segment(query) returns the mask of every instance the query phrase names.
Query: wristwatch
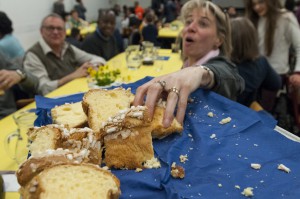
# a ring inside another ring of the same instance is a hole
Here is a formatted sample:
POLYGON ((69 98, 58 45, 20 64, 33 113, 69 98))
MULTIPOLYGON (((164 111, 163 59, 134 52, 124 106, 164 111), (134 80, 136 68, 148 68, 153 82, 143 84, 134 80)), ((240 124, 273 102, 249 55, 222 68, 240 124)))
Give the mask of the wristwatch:
POLYGON ((24 80, 26 77, 26 73, 25 73, 22 71, 18 69, 16 70, 17 74, 21 77, 21 80, 24 80))

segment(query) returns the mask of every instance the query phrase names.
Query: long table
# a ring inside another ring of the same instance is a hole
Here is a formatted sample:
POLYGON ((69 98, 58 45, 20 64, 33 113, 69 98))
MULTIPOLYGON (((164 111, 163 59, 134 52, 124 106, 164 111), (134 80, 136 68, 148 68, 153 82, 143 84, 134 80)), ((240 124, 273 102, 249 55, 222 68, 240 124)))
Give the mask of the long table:
MULTIPOLYGON (((146 170, 138 174, 133 171, 113 171, 122 181, 122 198, 147 198, 151 197, 160 198, 167 198, 168 194, 173 194, 174 198, 196 198, 200 197, 207 198, 235 198, 242 197, 242 189, 248 186, 254 187, 255 197, 262 198, 277 198, 281 196, 299 196, 300 190, 297 184, 300 174, 298 169, 300 158, 298 151, 300 151, 299 138, 277 127, 273 130, 268 122, 274 123, 256 112, 214 93, 200 89, 191 95, 191 100, 188 105, 183 135, 174 135, 162 140, 154 140, 154 146, 156 154, 163 163, 161 169, 153 170, 146 170), (172 179, 168 173, 169 165, 173 162, 177 162, 186 168, 186 177, 181 180, 172 179), (282 163, 291 168, 292 173, 285 173, 278 170, 277 166, 282 163), (258 171, 251 169, 250 163, 262 163, 262 169, 258 171), (184 163, 179 163, 179 155, 188 154, 188 161, 184 163), (233 118, 229 124, 219 124, 220 120, 227 117, 233 118), (207 117, 208 112, 213 112, 214 117, 207 117), (277 131, 287 137, 287 139, 276 132, 277 131), (235 185, 242 186, 240 191, 235 185), (126 188, 131 187, 131 193, 126 188)), ((155 66, 142 66, 139 70, 133 71, 127 69, 125 63, 125 54, 120 54, 107 63, 121 69, 123 79, 133 82, 147 75, 151 76, 162 75, 179 69, 182 63, 178 54, 173 54, 169 51, 161 50, 160 56, 166 55, 169 59, 165 63, 161 71, 157 72, 155 66), (131 78, 126 79, 129 74, 131 78)), ((57 97, 88 91, 87 78, 81 78, 70 82, 47 95, 47 97, 57 97)), ((3 129, 0 135, 1 141, 10 132, 17 129, 10 115, 0 121, 0 128, 3 129)), ((17 165, 9 159, 1 147, 0 153, 1 157, 0 170, 17 170, 17 165)), ((6 198, 19 198, 19 193, 6 193, 6 198)), ((135 89, 141 83, 135 83, 132 88, 135 89)), ((35 107, 35 104, 31 104, 24 109, 35 107)))
MULTIPOLYGON (((138 80, 146 76, 157 76, 167 74, 178 70, 182 67, 182 62, 179 54, 170 52, 172 50, 160 49, 159 52, 159 56, 165 60, 155 61, 153 66, 147 66, 143 65, 137 70, 131 70, 127 69, 126 64, 125 57, 125 53, 122 53, 116 56, 106 63, 120 69, 121 73, 121 79, 125 82, 133 82, 138 80), (159 70, 157 70, 158 65, 163 67, 159 70)), ((85 92, 89 90, 87 78, 80 78, 72 81, 60 87, 47 95, 50 98, 68 95, 81 92, 85 92)), ((15 161, 10 158, 7 154, 4 148, 4 144, 0 144, 0 172, 11 171, 17 171, 18 166, 15 161)), ((13 119, 12 115, 10 115, 0 120, 0 127, 1 131, 0 136, 0 142, 3 143, 6 141, 6 136, 12 132, 16 131, 17 127, 13 119)), ((6 193, 6 198, 20 198, 19 193, 16 192, 6 193)), ((20 111, 37 107, 34 102, 19 110, 20 111)))
POLYGON ((158 32, 158 37, 161 38, 169 38, 176 39, 180 34, 183 28, 183 26, 182 22, 181 22, 177 20, 173 22, 168 25, 168 26, 160 28, 158 32))
MULTIPOLYGON (((85 37, 87 34, 95 32, 96 28, 97 28, 97 24, 96 23, 92 23, 90 24, 86 27, 79 28, 80 30, 80 35, 83 37, 85 37)), ((69 28, 70 29, 66 29, 66 35, 69 36, 71 35, 71 29, 69 28)))

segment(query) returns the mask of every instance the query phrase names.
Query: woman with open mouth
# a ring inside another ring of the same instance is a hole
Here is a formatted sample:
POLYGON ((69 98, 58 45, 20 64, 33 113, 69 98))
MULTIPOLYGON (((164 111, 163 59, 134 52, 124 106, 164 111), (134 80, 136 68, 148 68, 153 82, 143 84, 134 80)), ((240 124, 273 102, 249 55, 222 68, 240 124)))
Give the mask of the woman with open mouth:
POLYGON ((231 46, 231 40, 229 18, 221 9, 210 1, 200 0, 190 0, 182 8, 181 13, 184 24, 184 28, 182 32, 182 40, 184 64, 182 70, 166 75, 155 78, 141 86, 137 90, 134 105, 144 104, 144 97, 147 96, 145 104, 149 109, 151 115, 153 115, 154 106, 159 98, 167 92, 167 105, 164 117, 163 124, 167 128, 173 120, 175 107, 177 106, 176 118, 179 122, 183 122, 189 95, 198 88, 210 89, 228 98, 235 100, 237 96, 244 88, 244 80, 239 76, 235 65, 230 62, 231 46))

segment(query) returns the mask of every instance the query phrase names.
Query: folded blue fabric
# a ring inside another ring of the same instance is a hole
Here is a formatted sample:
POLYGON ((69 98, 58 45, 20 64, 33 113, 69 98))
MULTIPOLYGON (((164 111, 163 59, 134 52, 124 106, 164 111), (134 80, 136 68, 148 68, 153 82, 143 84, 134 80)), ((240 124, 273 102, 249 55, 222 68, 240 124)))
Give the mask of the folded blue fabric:
MULTIPOLYGON (((163 139, 153 141, 155 155, 160 160, 162 167, 158 169, 146 169, 139 173, 129 170, 111 170, 121 181, 122 198, 167 198, 171 199, 182 198, 244 198, 241 194, 242 190, 247 187, 253 187, 254 198, 298 198, 300 194, 300 171, 299 167, 300 159, 300 144, 290 140, 273 130, 277 122, 263 112, 258 113, 248 108, 212 92, 199 89, 190 96, 191 101, 188 105, 182 135, 174 134, 163 139), (186 175, 184 179, 175 179, 170 176, 170 167, 173 162, 185 168, 186 175), (282 163, 291 169, 291 173, 286 173, 277 169, 278 164, 282 163), (261 170, 255 170, 250 167, 250 163, 258 163, 262 165, 261 170), (188 160, 184 163, 179 161, 180 155, 187 155, 188 160), (228 117, 232 119, 229 123, 225 124, 218 123, 223 119, 228 117), (209 118, 208 112, 212 112, 214 116, 209 118), (235 185, 241 186, 238 190, 235 185), (215 138, 211 137, 215 133, 215 138)), ((38 119, 35 124, 44 125, 51 122, 50 109, 56 105, 80 101, 83 93, 56 99, 52 99, 41 97, 36 97, 38 119)), ((121 86, 126 88, 131 87, 134 94, 137 87, 151 79, 147 77, 137 82, 121 86)))

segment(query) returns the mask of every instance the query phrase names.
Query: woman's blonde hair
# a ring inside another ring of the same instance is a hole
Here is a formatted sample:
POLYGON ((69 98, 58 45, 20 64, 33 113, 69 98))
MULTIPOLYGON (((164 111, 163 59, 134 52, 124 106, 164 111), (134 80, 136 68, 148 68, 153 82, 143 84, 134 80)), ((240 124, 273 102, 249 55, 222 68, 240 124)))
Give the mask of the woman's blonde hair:
POLYGON ((232 49, 231 42, 231 30, 228 15, 222 11, 220 7, 209 1, 203 0, 191 0, 187 2, 186 2, 182 8, 181 11, 181 18, 184 23, 185 23, 189 15, 193 10, 198 9, 204 9, 207 11, 211 12, 215 17, 216 21, 217 35, 220 39, 222 42, 221 46, 219 48, 222 54, 229 58, 230 58, 231 53, 232 49))

